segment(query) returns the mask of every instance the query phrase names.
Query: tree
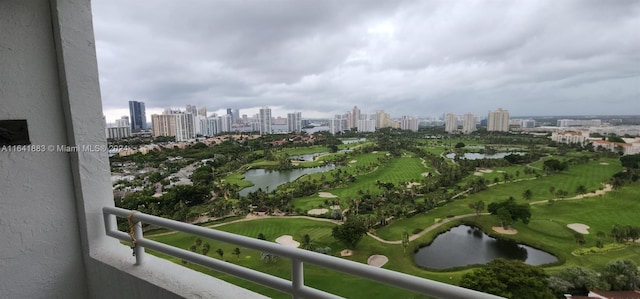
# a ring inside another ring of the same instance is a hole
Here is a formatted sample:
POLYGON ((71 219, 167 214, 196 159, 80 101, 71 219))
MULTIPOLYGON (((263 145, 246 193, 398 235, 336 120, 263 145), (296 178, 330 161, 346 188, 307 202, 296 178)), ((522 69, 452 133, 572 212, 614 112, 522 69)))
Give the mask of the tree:
POLYGON ((616 291, 635 290, 640 284, 640 273, 636 264, 630 260, 617 260, 619 261, 610 262, 606 267, 602 278, 611 286, 611 290, 616 291))
POLYGON ((560 172, 568 169, 568 164, 566 161, 562 162, 556 159, 548 159, 550 160, 545 160, 543 164, 543 170, 544 170, 549 173, 554 172, 560 172))
POLYGON ((584 194, 587 193, 587 190, 585 186, 583 185, 579 185, 576 189, 576 193, 580 194, 584 194))
POLYGON ((458 142, 455 146, 456 149, 465 147, 465 144, 461 142, 458 142))
POLYGON ((469 207, 474 210, 477 216, 479 216, 480 212, 482 212, 484 209, 485 205, 483 201, 477 201, 472 203, 471 204, 470 202, 469 207))
POLYGON ((405 254, 409 244, 409 236, 408 232, 404 231, 402 235, 402 246, 404 250, 405 254))
POLYGON ((530 200, 532 197, 532 191, 529 189, 525 189, 527 190, 523 191, 522 196, 524 200, 530 200))
POLYGON ((278 261, 278 256, 271 253, 265 252, 261 252, 261 260, 265 263, 274 263, 278 261))
POLYGON ((210 245, 208 243, 204 243, 202 249, 202 253, 203 255, 207 255, 210 250, 210 245))
POLYGON ((468 288, 509 298, 539 298, 548 299, 555 298, 549 289, 548 284, 547 276, 542 268, 535 266, 528 265, 518 260, 495 259, 482 268, 474 270, 464 275, 460 283, 462 287, 468 288))
POLYGON ((600 279, 599 274, 592 270, 585 268, 574 266, 563 269, 554 275, 555 276, 550 277, 550 282, 549 286, 554 294, 561 296, 568 293, 574 295, 579 295, 586 296, 590 290, 605 290, 609 287, 600 279))
POLYGON ((516 204, 515 199, 511 197, 505 201, 499 202, 495 202, 488 205, 488 210, 492 215, 496 215, 500 219, 502 223, 510 225, 514 222, 519 220, 526 224, 528 223, 531 217, 530 206, 529 204, 516 204), (507 219, 506 216, 510 216, 511 220, 507 219), (501 212, 500 211, 503 207, 505 210, 501 212))
POLYGON ((257 239, 264 240, 266 240, 266 238, 264 234, 263 233, 259 233, 257 237, 257 239))
POLYGON ((307 234, 306 234, 302 237, 301 244, 301 248, 304 249, 309 250, 313 250, 313 246, 311 243, 311 239, 309 235, 307 234))
POLYGON ((512 215, 509 210, 505 207, 502 207, 497 210, 496 215, 500 221, 503 228, 508 228, 514 223, 512 215))
POLYGON ((219 247, 216 251, 216 252, 220 257, 222 259, 224 255, 224 251, 220 248, 219 247))
POLYGON ((332 232, 332 236, 337 240, 345 244, 349 248, 354 249, 367 231, 366 227, 363 220, 359 217, 355 215, 350 215, 345 222, 341 225, 333 227, 332 232))
POLYGON ((241 253, 240 249, 237 247, 233 250, 232 254, 235 255, 237 260, 239 260, 239 256, 241 253))

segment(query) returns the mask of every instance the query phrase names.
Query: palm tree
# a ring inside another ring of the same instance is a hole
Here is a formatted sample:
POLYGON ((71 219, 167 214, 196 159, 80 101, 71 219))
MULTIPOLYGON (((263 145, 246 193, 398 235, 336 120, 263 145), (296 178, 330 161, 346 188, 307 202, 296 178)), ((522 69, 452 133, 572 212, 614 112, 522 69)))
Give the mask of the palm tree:
POLYGON ((407 249, 409 245, 409 236, 408 232, 404 231, 402 235, 402 246, 404 250, 405 254, 407 249))
POLYGON ((523 199, 528 200, 530 200, 532 196, 532 193, 530 189, 526 189, 523 193, 522 195, 523 199))
POLYGON ((239 256, 241 253, 240 249, 237 247, 233 250, 232 254, 236 256, 237 260, 239 260, 239 256))
POLYGON ((481 213, 482 209, 483 211, 485 206, 483 201, 479 201, 471 203, 470 202, 469 207, 472 208, 475 212, 477 217, 478 215, 479 217, 480 211, 481 213))
POLYGON ((216 251, 216 252, 220 257, 222 260, 224 253, 224 251, 222 249, 218 248, 216 251))

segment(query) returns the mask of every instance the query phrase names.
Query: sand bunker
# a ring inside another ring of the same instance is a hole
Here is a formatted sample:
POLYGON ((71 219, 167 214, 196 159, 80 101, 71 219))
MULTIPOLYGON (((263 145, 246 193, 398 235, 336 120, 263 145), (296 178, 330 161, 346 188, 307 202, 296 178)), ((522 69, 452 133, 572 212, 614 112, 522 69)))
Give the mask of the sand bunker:
POLYGON ((423 173, 422 174, 423 177, 427 177, 431 174, 429 172, 425 172, 423 173))
POLYGON ((602 165, 609 165, 609 163, 605 162, 602 162, 598 164, 602 165))
POLYGON ((589 234, 589 233, 588 229, 591 228, 587 225, 578 223, 571 223, 573 224, 568 224, 567 227, 581 234, 589 234))
POLYGON ((312 209, 307 212, 307 214, 312 215, 322 215, 328 212, 328 209, 324 208, 320 209, 312 209))
POLYGON ((348 162, 352 164, 357 162, 357 160, 352 160, 348 162))
POLYGON ((377 154, 379 152, 377 151, 372 151, 373 154, 377 154))
POLYGON ((517 230, 512 228, 506 229, 505 229, 501 226, 495 226, 491 228, 498 233, 508 235, 514 235, 518 233, 518 231, 517 230))
POLYGON ((369 257, 367 263, 372 266, 379 267, 381 267, 389 261, 389 260, 386 256, 382 255, 373 255, 369 257))
POLYGON ((415 182, 411 182, 407 184, 406 188, 410 189, 411 188, 414 186, 420 186, 421 184, 422 183, 415 182))
POLYGON ((287 246, 296 248, 300 246, 300 243, 296 241, 294 241, 291 235, 284 235, 279 237, 275 240, 275 241, 280 244, 287 246))
POLYGON ((352 250, 346 249, 344 251, 343 249, 340 253, 341 256, 352 256, 353 254, 352 250))
POLYGON ((341 208, 340 205, 332 205, 330 208, 334 210, 339 210, 341 208))
POLYGON ((481 172, 474 172, 474 175, 477 176, 483 176, 483 173, 481 172))
POLYGON ((333 193, 327 192, 320 192, 318 193, 319 197, 324 198, 337 198, 337 196, 332 194, 333 193))
POLYGON ((478 172, 485 173, 491 173, 494 171, 491 169, 479 169, 478 172))

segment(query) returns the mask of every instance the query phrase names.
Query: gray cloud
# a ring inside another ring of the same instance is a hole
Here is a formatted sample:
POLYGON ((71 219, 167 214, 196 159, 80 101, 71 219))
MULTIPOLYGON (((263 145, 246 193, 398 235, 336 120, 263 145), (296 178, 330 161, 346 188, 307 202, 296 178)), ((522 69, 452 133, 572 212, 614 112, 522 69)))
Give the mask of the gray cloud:
POLYGON ((228 107, 244 109, 269 105, 316 115, 329 115, 347 110, 356 104, 369 114, 380 108, 394 115, 438 115, 444 112, 485 114, 488 110, 504 107, 516 115, 545 114, 631 114, 640 96, 640 1, 411 1, 210 1, 200 0, 178 1, 93 1, 94 22, 104 109, 108 115, 113 109, 126 107, 128 99, 143 99, 150 108, 183 107, 187 104, 206 105, 210 111, 228 107))

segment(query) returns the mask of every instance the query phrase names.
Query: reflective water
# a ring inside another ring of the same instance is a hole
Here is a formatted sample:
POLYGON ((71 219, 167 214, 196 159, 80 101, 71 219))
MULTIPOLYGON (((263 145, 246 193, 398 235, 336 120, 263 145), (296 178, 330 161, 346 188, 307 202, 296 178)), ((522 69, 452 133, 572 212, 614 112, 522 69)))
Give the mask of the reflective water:
POLYGON ((249 192, 253 192, 261 188, 266 192, 267 190, 272 191, 282 184, 293 181, 306 174, 328 171, 334 169, 335 165, 325 165, 325 166, 310 168, 305 168, 286 170, 279 170, 252 169, 245 172, 245 179, 254 183, 254 186, 248 187, 243 189, 238 193, 242 196, 246 196, 249 192))
POLYGON ((447 232, 441 234, 433 241, 431 245, 421 248, 415 254, 414 259, 417 264, 426 268, 439 269, 444 269, 479 264, 484 264, 496 258, 517 259, 531 265, 538 265, 552 263, 557 261, 556 257, 546 252, 525 245, 521 245, 511 240, 498 240, 485 234, 482 230, 471 226, 462 225, 453 228, 447 232))
MULTIPOLYGON (((526 153, 520 152, 508 152, 510 153, 500 152, 502 153, 498 153, 491 155, 484 154, 478 153, 464 153, 463 158, 470 160, 483 159, 500 159, 512 154, 519 155, 523 155, 526 153)), ((456 155, 455 153, 451 153, 446 155, 447 158, 453 159, 456 155)))

